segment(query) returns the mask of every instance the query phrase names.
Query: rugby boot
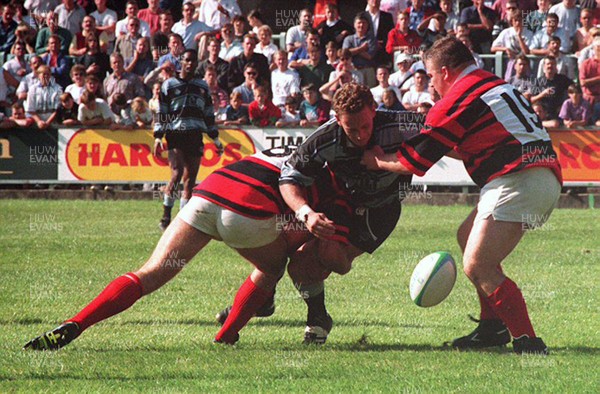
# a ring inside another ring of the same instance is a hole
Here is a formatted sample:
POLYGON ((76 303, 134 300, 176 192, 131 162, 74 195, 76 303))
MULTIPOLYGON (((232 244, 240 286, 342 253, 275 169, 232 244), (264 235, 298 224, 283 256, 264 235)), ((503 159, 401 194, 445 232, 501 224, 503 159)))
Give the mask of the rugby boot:
POLYGON ((476 329, 468 335, 452 340, 451 346, 458 349, 486 348, 488 347, 503 346, 509 343, 511 339, 510 333, 502 321, 497 319, 489 320, 477 320, 470 316, 471 320, 479 323, 476 329))
POLYGON ((68 344, 80 335, 80 329, 76 322, 67 322, 54 329, 45 333, 44 334, 29 341, 23 348, 25 350, 57 350, 67 345, 68 344))
POLYGON ((171 221, 170 217, 162 217, 158 225, 162 232, 164 232, 167 228, 169 225, 171 221))
POLYGON ((548 348, 540 337, 536 337, 532 338, 524 335, 523 337, 517 338, 513 340, 513 351, 518 354, 529 354, 548 355, 549 353, 548 348))
POLYGON ((302 343, 307 345, 314 344, 321 345, 325 343, 333 325, 333 321, 330 315, 326 313, 326 315, 308 318, 304 334, 304 339, 302 343))
POLYGON ((221 339, 220 340, 214 339, 213 338, 213 343, 216 344, 234 345, 234 344, 238 342, 239 338, 239 334, 236 334, 236 335, 233 342, 227 342, 221 339))

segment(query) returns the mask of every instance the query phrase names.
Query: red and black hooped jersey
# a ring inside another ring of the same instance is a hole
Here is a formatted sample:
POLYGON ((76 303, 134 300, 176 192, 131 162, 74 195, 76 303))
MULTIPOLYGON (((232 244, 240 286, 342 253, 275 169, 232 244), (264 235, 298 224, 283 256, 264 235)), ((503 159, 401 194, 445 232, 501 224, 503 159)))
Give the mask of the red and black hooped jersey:
POLYGON ((491 73, 470 66, 463 73, 463 77, 457 80, 445 97, 430 110, 421 133, 405 142, 398 151, 398 159, 404 166, 417 175, 421 176, 450 150, 455 149, 462 157, 466 168, 475 183, 481 187, 493 179, 503 175, 534 167, 546 167, 552 170, 558 180, 562 183, 562 176, 560 166, 549 136, 528 100, 516 89, 491 73))
MULTIPOLYGON (((289 147, 276 148, 257 153, 213 172, 194 189, 193 195, 201 197, 238 214, 255 219, 266 219, 278 214, 292 213, 279 192, 279 180, 281 168, 296 147, 288 146, 289 147)), ((316 208, 334 202, 339 205, 346 206, 345 197, 342 192, 334 186, 329 186, 334 183, 330 180, 326 182, 316 182, 313 186, 306 189, 309 205, 316 208)))

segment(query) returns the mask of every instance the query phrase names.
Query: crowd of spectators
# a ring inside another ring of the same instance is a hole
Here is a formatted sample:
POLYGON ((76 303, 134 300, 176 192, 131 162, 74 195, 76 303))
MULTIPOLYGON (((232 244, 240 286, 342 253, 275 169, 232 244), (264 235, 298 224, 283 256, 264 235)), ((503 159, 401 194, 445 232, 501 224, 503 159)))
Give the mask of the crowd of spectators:
POLYGON ((337 1, 316 0, 315 9, 303 9, 297 15, 297 24, 286 31, 285 43, 273 42, 273 21, 266 20, 258 9, 243 16, 237 0, 187 0, 165 11, 159 7, 169 1, 149 0, 141 4, 134 0, 125 3, 105 0, 11 0, 2 2, 0 25, 0 54, 3 64, 0 74, 0 127, 33 126, 44 129, 52 125, 100 125, 117 129, 148 128, 156 111, 161 82, 178 74, 181 53, 189 47, 198 51, 199 63, 196 76, 205 80, 211 92, 217 122, 224 125, 289 126, 316 127, 332 117, 330 102, 338 87, 351 80, 370 86, 379 108, 392 111, 405 109, 425 114, 439 98, 431 86, 420 55, 438 38, 453 34, 470 48, 479 67, 486 66, 480 55, 502 52, 505 56, 504 78, 531 101, 533 109, 548 127, 578 127, 600 124, 600 9, 593 0, 564 0, 554 5, 548 0, 497 0, 493 2, 453 0, 367 0, 365 9, 350 20, 341 20, 337 1))

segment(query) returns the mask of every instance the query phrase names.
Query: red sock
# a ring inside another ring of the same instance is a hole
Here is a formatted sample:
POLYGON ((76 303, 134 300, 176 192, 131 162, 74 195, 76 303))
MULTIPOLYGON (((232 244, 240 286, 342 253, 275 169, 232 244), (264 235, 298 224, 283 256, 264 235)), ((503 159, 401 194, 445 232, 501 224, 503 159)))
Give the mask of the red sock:
POLYGON ((518 338, 525 335, 531 338, 535 337, 535 333, 529 318, 525 301, 520 290, 513 281, 507 277, 501 284, 488 298, 490 305, 506 325, 514 338, 518 338))
POLYGON ((238 333, 247 323, 250 319, 272 294, 272 293, 258 287, 253 283, 249 276, 236 294, 232 308, 229 315, 215 339, 221 341, 228 343, 234 343, 238 333))
POLYGON ((98 322, 121 312, 125 310, 135 303, 142 295, 142 287, 139 279, 134 273, 128 273, 115 279, 89 304, 75 316, 67 320, 77 323, 82 331, 98 322))
MULTIPOLYGON (((480 320, 500 320, 500 317, 496 314, 491 306, 487 296, 480 291, 478 291, 478 295, 480 304, 480 320)), ((498 271, 503 272, 501 266, 497 265, 498 271)))

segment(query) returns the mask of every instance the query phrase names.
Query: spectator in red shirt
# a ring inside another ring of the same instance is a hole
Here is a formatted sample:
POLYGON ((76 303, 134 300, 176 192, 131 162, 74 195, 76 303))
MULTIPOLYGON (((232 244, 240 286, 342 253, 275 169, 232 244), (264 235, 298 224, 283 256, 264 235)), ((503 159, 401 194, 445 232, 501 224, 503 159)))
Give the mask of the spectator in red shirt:
POLYGON ((273 104, 269 97, 268 90, 262 85, 256 85, 253 90, 255 100, 248 106, 248 111, 251 123, 256 126, 262 127, 273 126, 281 116, 281 110, 273 104))
POLYGON ((162 11, 159 7, 159 0, 148 0, 148 8, 142 9, 138 11, 137 17, 141 20, 145 21, 150 27, 150 32, 152 35, 159 30, 160 14, 162 11))
POLYGON ((593 121, 595 122, 600 119, 600 39, 595 38, 593 44, 594 56, 584 61, 579 71, 579 78, 583 92, 583 97, 591 103, 593 107, 593 121))
POLYGON ((390 55, 397 51, 401 51, 410 54, 418 52, 418 49, 422 42, 422 37, 414 30, 409 29, 409 23, 410 21, 408 12, 405 11, 398 14, 398 22, 396 28, 395 28, 389 32, 386 46, 386 50, 390 55))

